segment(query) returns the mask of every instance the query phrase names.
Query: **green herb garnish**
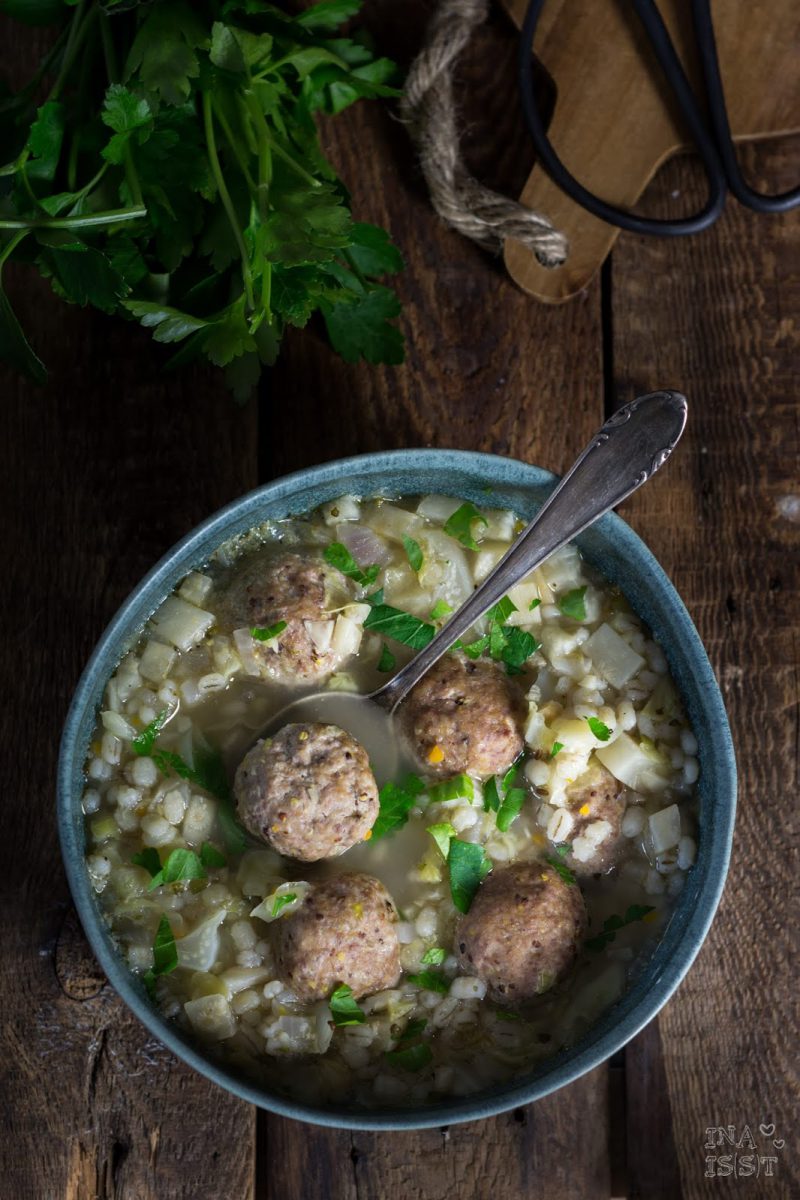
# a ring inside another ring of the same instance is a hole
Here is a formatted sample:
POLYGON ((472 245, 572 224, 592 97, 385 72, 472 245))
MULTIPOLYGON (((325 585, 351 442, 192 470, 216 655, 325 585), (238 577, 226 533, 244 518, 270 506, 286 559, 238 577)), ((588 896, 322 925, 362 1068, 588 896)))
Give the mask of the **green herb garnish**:
POLYGON ((162 915, 155 937, 153 945, 153 966, 146 971, 143 976, 143 982, 151 998, 155 996, 155 981, 157 977, 171 972, 178 966, 178 957, 175 939, 166 915, 162 915))
POLYGON ((168 710, 165 708, 151 721, 131 743, 133 751, 140 756, 149 756, 157 738, 168 716, 168 710))
POLYGON ((197 879, 203 879, 207 878, 205 868, 200 858, 194 851, 179 848, 172 851, 162 867, 152 878, 148 888, 149 892, 160 886, 197 879))
POLYGON ((371 603, 371 610, 364 623, 364 628, 374 631, 417 650, 423 649, 432 640, 436 631, 434 626, 423 621, 412 614, 383 603, 371 603))
POLYGON ((447 955, 447 951, 441 947, 432 947, 426 951, 421 960, 422 964, 429 965, 441 965, 444 961, 447 955))
POLYGON ((400 783, 387 783, 379 790, 379 814, 372 828, 372 838, 375 839, 402 827, 406 824, 409 812, 414 806, 420 793, 424 790, 424 784, 416 775, 410 774, 400 783))
POLYGON ((524 804, 526 797, 526 791, 521 788, 510 788, 507 792, 497 813, 496 822, 499 832, 506 832, 519 814, 524 804))
POLYGON ((556 845, 555 848, 556 853, 562 858, 566 858, 571 853, 573 848, 572 843, 564 842, 556 845))
POLYGON ((600 741, 605 742, 609 740, 611 733, 610 729, 601 721, 597 717, 589 716, 586 719, 590 729, 594 736, 600 741))
POLYGON ((465 799, 471 802, 474 800, 474 781, 464 773, 453 778, 437 784, 427 785, 426 790, 430 803, 438 803, 460 799, 465 799))
POLYGON ((541 604, 541 600, 538 598, 534 598, 528 606, 528 610, 531 611, 535 610, 541 604))
POLYGON ((410 1071, 419 1071, 432 1061, 433 1055, 430 1046, 426 1041, 407 1047, 400 1047, 394 1050, 386 1052, 385 1058, 392 1065, 410 1071))
POLYGON ((451 839, 456 836, 456 831, 453 825, 449 822, 443 822, 426 827, 426 832, 432 837, 443 857, 446 860, 448 856, 449 847, 451 839))
POLYGON ((426 990, 444 994, 448 992, 450 985, 448 981, 440 972, 432 971, 423 971, 415 974, 408 974, 406 977, 410 983, 426 990))
POLYGON ((195 765, 191 768, 181 756, 172 751, 160 750, 151 752, 153 760, 165 776, 172 772, 213 795, 218 800, 217 817, 219 826, 228 854, 235 855, 243 853, 247 845, 246 833, 236 819, 231 800, 231 792, 222 758, 212 747, 204 748, 196 748, 194 755, 195 765))
POLYGON ((338 1027, 364 1024, 366 1016, 353 997, 352 989, 347 985, 341 984, 335 988, 330 997, 329 1006, 332 1016, 334 1025, 338 1027))
POLYGON ((522 758, 521 754, 506 772, 499 784, 496 776, 492 776, 483 784, 484 810, 497 812, 497 828, 502 832, 506 832, 520 812, 526 797, 525 789, 511 787, 522 758))
POLYGON ((449 615, 453 610, 452 606, 442 599, 436 601, 430 613, 430 619, 434 621, 438 621, 449 615))
POLYGON ((325 549, 323 556, 326 562, 338 570, 344 575, 363 587, 370 586, 374 583, 380 571, 380 564, 373 564, 363 569, 358 565, 345 545, 339 542, 334 542, 325 549))
POLYGON ((490 631, 469 644, 457 643, 454 649, 461 649, 470 659, 477 659, 488 650, 489 656, 496 661, 504 663, 509 675, 519 674, 528 658, 539 649, 541 645, 532 634, 518 627, 507 625, 508 618, 518 610, 509 597, 505 596, 487 611, 490 631))
POLYGON ((156 849, 151 847, 146 847, 140 852, 134 854, 131 859, 132 863, 143 867, 150 873, 151 877, 158 875, 161 870, 161 863, 159 855, 156 849))
POLYGON ((200 856, 201 861, 206 868, 220 868, 227 866, 227 861, 224 855, 214 846, 208 842, 204 842, 201 847, 200 856))
POLYGON ((448 856, 451 894, 454 905, 462 913, 468 912, 479 885, 492 868, 492 864, 481 844, 465 842, 454 837, 450 842, 448 856))
POLYGON ((576 621, 586 621, 585 596, 587 586, 573 589, 562 596, 557 602, 559 610, 566 617, 576 621))
POLYGON ((297 894, 292 892, 275 895, 270 913, 273 918, 277 918, 284 909, 294 903, 297 899, 297 894))
POLYGON ((510 597, 506 595, 500 599, 497 603, 488 610, 486 616, 488 620, 502 626, 513 613, 518 611, 517 606, 511 601, 510 597))
POLYGON ((423 1018, 417 1018, 408 1022, 399 1040, 400 1043, 404 1043, 420 1035, 428 1025, 427 1019, 423 1018))
POLYGON ((564 747, 564 745, 558 741, 554 741, 550 753, 550 759, 555 758, 558 754, 564 747))
POLYGON ((519 1014, 509 1010, 497 1009, 493 1014, 496 1019, 503 1022, 512 1022, 522 1020, 519 1014))
POLYGON ((281 620, 271 625, 264 627, 251 627, 250 633, 254 640, 261 642, 268 642, 278 637, 287 627, 287 621, 281 620))
POLYGON ((546 856, 545 860, 556 872, 562 881, 569 885, 574 885, 576 881, 575 875, 564 863, 554 856, 546 856))
MULTIPOLYGON (((50 24, 52 48, 29 83, 3 100, 4 188, 3 224, 12 231, 1 257, 34 265, 64 300, 137 319, 163 344, 180 344, 170 363, 179 365, 201 356, 225 370, 228 385, 241 400, 254 390, 263 366, 274 363, 286 325, 301 327, 320 312, 333 347, 347 361, 402 362, 404 338, 392 322, 401 309, 395 293, 375 280, 402 268, 402 257, 381 228, 353 221, 346 189, 321 151, 315 115, 336 115, 359 98, 396 97, 394 63, 374 56, 364 36, 339 36, 338 26, 359 10, 355 0, 324 0, 297 15, 258 0, 196 4, 179 0, 10 4, 9 14, 31 24, 50 24)), ((47 374, 0 291, 0 354, 40 383, 47 374)))
POLYGON ((654 906, 637 905, 635 904, 628 907, 624 916, 612 915, 604 921, 603 928, 601 932, 585 940, 584 946, 591 951, 600 951, 615 940, 617 931, 622 928, 637 921, 642 920, 655 910, 654 906))
POLYGON ((483 791, 484 811, 491 811, 498 812, 501 803, 496 776, 492 776, 483 784, 483 791))
POLYGON ((448 518, 443 527, 444 532, 458 541, 468 549, 478 550, 478 545, 472 534, 472 527, 475 522, 480 522, 485 528, 489 522, 471 502, 466 502, 456 509, 454 513, 448 518))
POLYGON ((385 642, 383 644, 381 654, 377 664, 377 671, 384 673, 388 673, 394 671, 396 664, 396 659, 394 655, 389 649, 385 642))
POLYGON ((423 552, 418 542, 414 539, 406 535, 403 535, 402 541, 409 562, 412 568, 415 572, 419 572, 423 563, 423 552))

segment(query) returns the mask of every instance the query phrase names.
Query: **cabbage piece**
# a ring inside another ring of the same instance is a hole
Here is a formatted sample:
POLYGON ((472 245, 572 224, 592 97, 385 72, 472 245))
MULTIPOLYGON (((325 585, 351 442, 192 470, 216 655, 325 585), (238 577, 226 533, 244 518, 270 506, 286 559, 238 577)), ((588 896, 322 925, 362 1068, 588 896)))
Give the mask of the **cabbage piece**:
POLYGON ((668 779, 659 769, 667 764, 662 756, 650 746, 646 748, 638 743, 625 732, 618 734, 613 741, 596 749, 595 753, 600 762, 621 782, 635 790, 653 791, 662 789, 667 786, 668 779))
POLYGON ((601 675, 614 687, 621 688, 644 666, 645 660, 612 628, 607 624, 602 624, 584 644, 583 649, 589 656, 597 673, 601 675))
POLYGON ((220 946, 219 928, 224 921, 227 914, 226 908, 216 910, 196 927, 191 933, 180 939, 175 939, 178 958, 178 966, 186 969, 205 972, 209 971, 218 958, 220 946))
POLYGON ((311 885, 305 881, 290 881, 281 884, 273 891, 256 907, 250 913, 250 917, 257 917, 265 922, 269 923, 293 912, 301 905, 311 885))
POLYGON ((170 596, 163 603, 151 619, 151 624, 158 637, 164 639, 181 651, 187 651, 202 640, 215 620, 213 614, 200 609, 176 596, 170 596))
POLYGON ((220 994, 210 994, 184 1003, 184 1010, 195 1032, 200 1036, 209 1040, 218 1041, 231 1037, 236 1031, 236 1020, 225 997, 220 994))
POLYGON ((444 600, 454 610, 460 607, 474 590, 473 578, 464 552, 454 539, 438 530, 423 530, 417 537, 424 554, 422 567, 419 573, 419 584, 439 600, 444 600))
POLYGON ((681 836, 681 824, 680 811, 677 805, 674 804, 649 816, 649 827, 654 853, 660 854, 677 846, 681 836))
MULTIPOLYGON (((543 584, 557 594, 561 594, 586 583, 583 573, 583 562, 577 547, 570 543, 552 556, 534 573, 538 583, 543 584)), ((543 590, 542 595, 547 595, 543 590)))

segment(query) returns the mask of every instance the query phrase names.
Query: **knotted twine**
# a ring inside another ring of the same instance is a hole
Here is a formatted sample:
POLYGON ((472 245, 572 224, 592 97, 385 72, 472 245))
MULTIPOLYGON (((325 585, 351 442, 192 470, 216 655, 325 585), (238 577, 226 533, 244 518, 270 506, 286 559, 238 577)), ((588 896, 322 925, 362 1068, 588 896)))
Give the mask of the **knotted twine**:
POLYGON ((402 116, 416 145, 434 208, 448 224, 486 249, 499 254, 507 238, 519 241, 532 250, 541 264, 548 267, 560 266, 567 256, 567 240, 547 218, 516 201, 492 191, 468 173, 461 158, 459 134, 453 91, 453 67, 475 29, 486 20, 490 0, 440 0, 428 27, 425 45, 410 67, 400 107, 402 116))

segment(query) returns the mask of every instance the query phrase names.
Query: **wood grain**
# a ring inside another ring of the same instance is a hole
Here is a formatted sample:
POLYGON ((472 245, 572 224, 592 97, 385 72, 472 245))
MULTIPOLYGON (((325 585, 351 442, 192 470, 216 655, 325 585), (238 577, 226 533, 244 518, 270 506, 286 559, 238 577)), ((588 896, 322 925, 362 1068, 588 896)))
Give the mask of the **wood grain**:
MULTIPOLYGON (((669 570, 705 641, 729 710, 740 771, 740 804, 731 870, 719 914, 692 970, 659 1020, 663 1069, 684 1196, 693 1198, 740 1194, 795 1197, 800 1190, 795 1128, 797 1109, 797 1009, 798 683, 800 560, 800 444, 796 384, 800 298, 800 227, 796 216, 758 217, 731 203, 722 222, 704 237, 674 244, 624 237, 612 262, 614 359, 619 403, 657 382, 684 386, 691 404, 687 434, 667 471, 625 505, 625 515, 669 570), (749 1126, 762 1154, 778 1156, 774 1179, 704 1178, 707 1126, 749 1126), (757 1130, 774 1123, 780 1151, 757 1130)), ((761 187, 787 188, 794 180, 800 138, 770 147, 747 147, 744 163, 761 187)), ((675 189, 696 199, 699 179, 686 160, 669 165, 653 187, 647 201, 664 208, 675 189)), ((638 1088, 640 1109, 630 1117, 646 1136, 645 1151, 660 1154, 664 1130, 647 1112, 647 1088, 638 1088)), ((640 1155, 631 1195, 652 1196, 646 1163, 640 1155)), ((632 1073, 643 1070, 634 1048, 627 1059, 632 1073)), ((663 1093, 656 1092, 657 1112, 663 1114, 663 1093)))

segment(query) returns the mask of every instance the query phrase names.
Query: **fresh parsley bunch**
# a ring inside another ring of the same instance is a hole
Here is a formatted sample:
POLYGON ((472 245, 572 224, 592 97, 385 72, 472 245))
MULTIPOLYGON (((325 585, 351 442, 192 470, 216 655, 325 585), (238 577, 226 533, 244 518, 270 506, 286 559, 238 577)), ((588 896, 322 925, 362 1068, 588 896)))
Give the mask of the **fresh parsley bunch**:
POLYGON ((0 11, 34 24, 60 23, 60 31, 33 79, 17 94, 0 93, 0 198, 0 355, 40 382, 47 370, 23 333, 2 288, 2 266, 12 258, 34 264, 65 300, 138 319, 162 343, 180 343, 171 366, 202 356, 221 368, 237 398, 250 394, 264 364, 274 363, 286 324, 302 327, 320 311, 333 347, 348 361, 399 363, 403 358, 403 337, 392 322, 400 307, 395 293, 375 280, 402 267, 402 257, 382 229, 352 220, 346 189, 321 151, 314 118, 316 113, 337 114, 358 98, 394 96, 394 63, 374 56, 365 38, 338 36, 338 27, 357 12, 362 0, 323 0, 295 16, 261 0, 0 0, 0 11))

